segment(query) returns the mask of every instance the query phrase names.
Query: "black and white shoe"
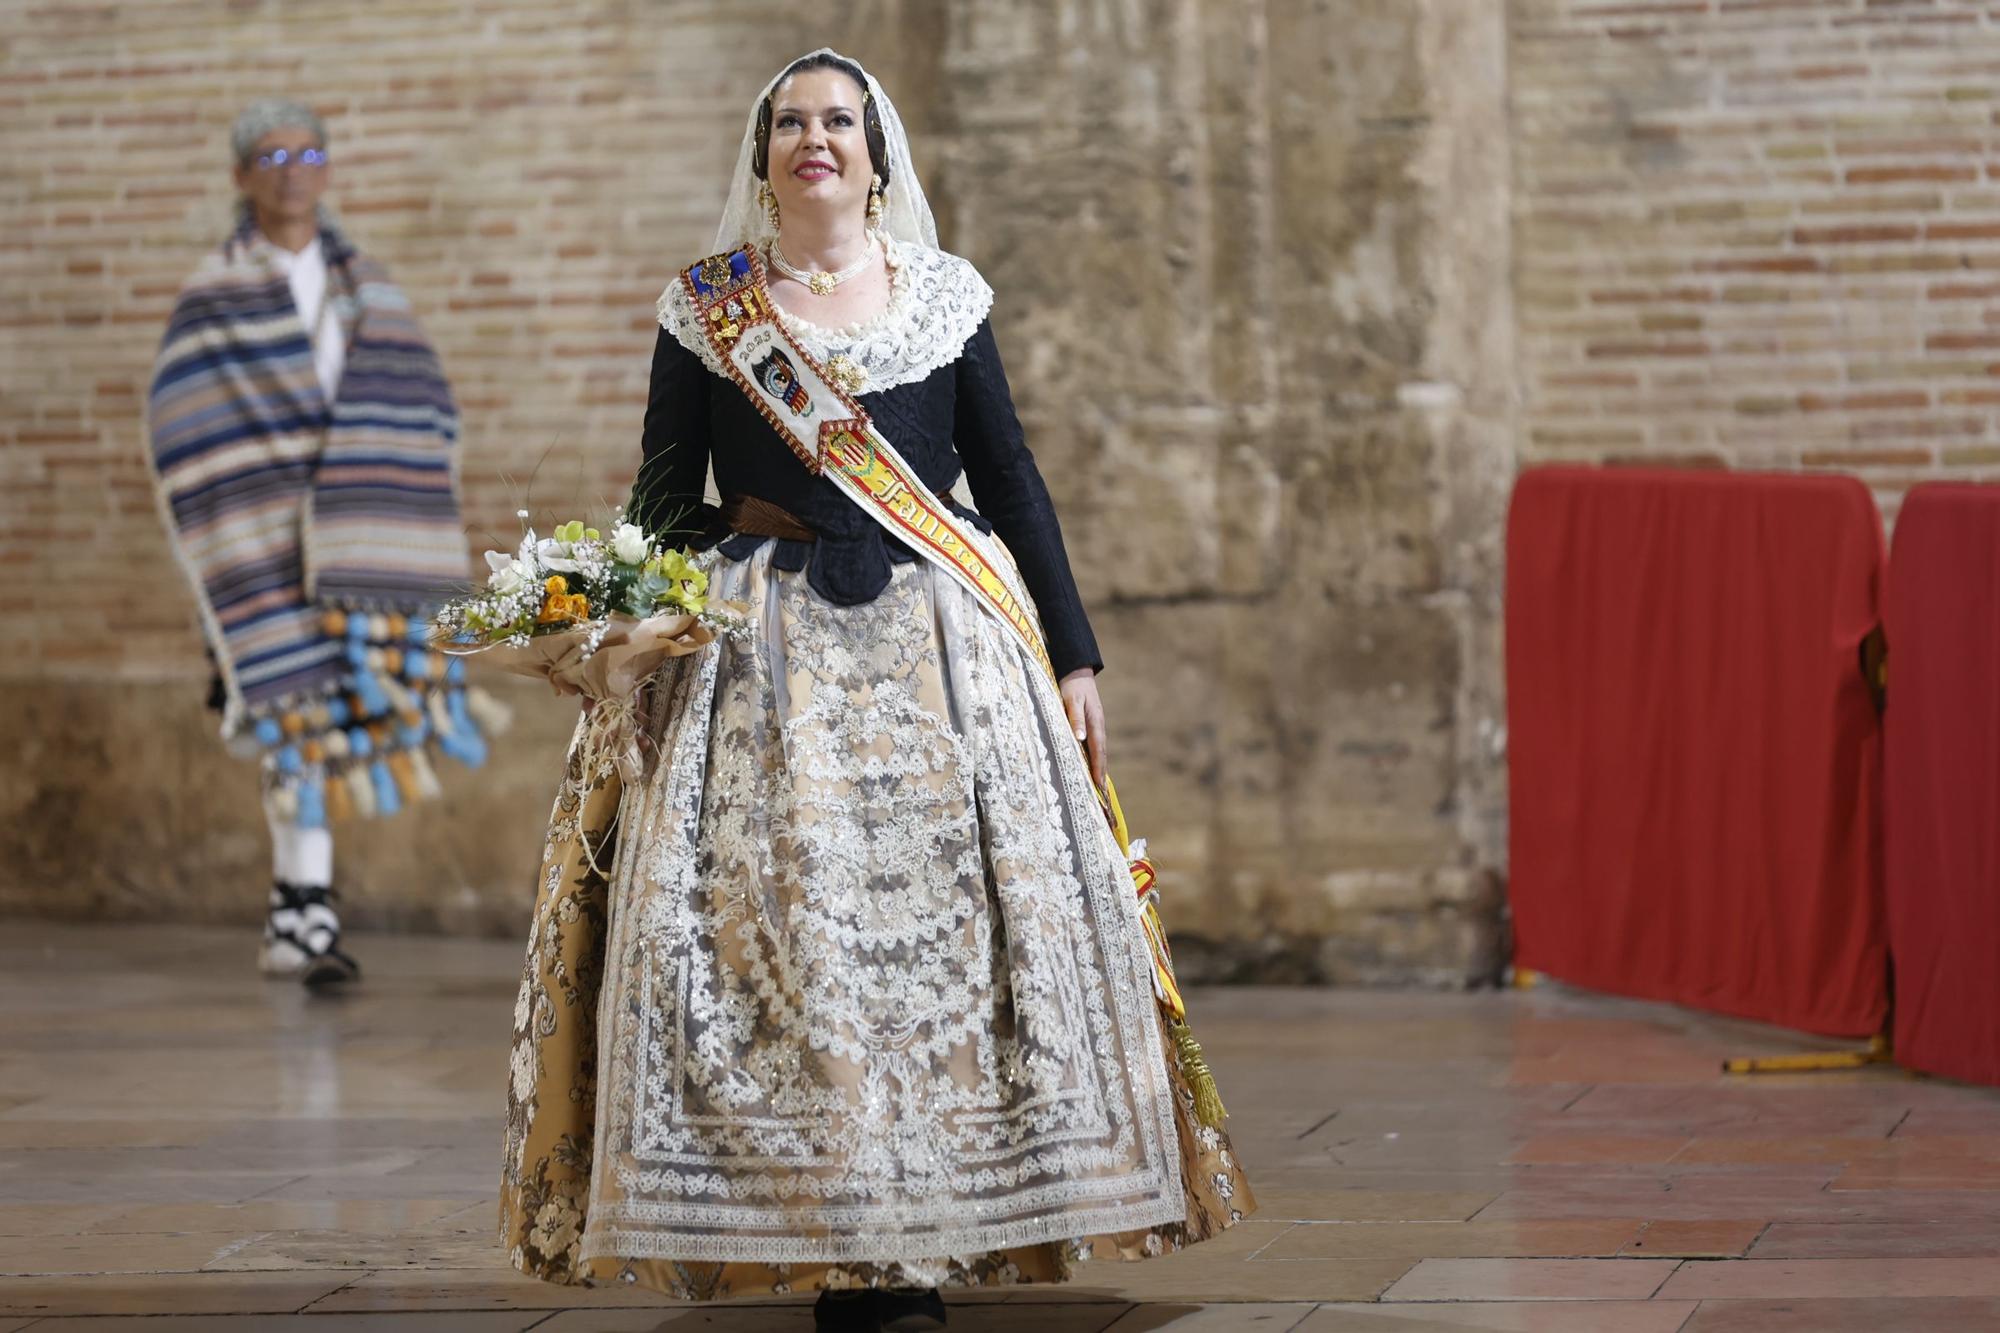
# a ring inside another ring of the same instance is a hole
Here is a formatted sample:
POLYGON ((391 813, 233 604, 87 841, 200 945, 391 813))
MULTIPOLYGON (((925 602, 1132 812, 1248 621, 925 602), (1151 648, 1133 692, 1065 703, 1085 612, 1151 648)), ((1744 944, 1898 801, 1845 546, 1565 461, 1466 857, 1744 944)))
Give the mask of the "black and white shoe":
POLYGON ((304 887, 278 882, 273 887, 259 967, 268 975, 297 976, 305 986, 316 990, 357 980, 360 974, 359 965, 339 947, 339 921, 331 905, 332 889, 324 887, 304 887))
POLYGON ((296 890, 282 882, 275 882, 268 899, 267 918, 258 958, 259 971, 271 977, 296 978, 302 973, 310 957, 300 938, 300 905, 296 890))
POLYGON ((881 1333, 928 1333, 946 1328, 946 1308, 938 1290, 934 1288, 904 1289, 879 1289, 874 1292, 875 1311, 881 1333))

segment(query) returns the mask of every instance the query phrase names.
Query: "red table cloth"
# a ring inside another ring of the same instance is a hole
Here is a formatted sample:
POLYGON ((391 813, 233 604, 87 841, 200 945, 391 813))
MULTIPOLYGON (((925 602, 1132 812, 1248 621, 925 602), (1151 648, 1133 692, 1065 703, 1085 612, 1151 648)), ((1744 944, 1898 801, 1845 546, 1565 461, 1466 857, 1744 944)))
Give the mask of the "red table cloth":
POLYGON ((1518 964, 1594 989, 1678 1003, 1831 1035, 1870 1035, 1882 1029, 1887 1003, 1880 816, 1881 722, 1858 666, 1859 645, 1876 624, 1884 536, 1871 495, 1850 477, 1561 468, 1525 473, 1517 487, 1509 520, 1506 612, 1511 824, 1511 893, 1518 964))
POLYGON ((1898 519, 1885 605, 1889 642, 1886 832, 1888 914, 1895 980, 1895 1052, 1900 1063, 1936 1074, 2000 1085, 2000 487, 1931 483, 1909 493, 1898 519))

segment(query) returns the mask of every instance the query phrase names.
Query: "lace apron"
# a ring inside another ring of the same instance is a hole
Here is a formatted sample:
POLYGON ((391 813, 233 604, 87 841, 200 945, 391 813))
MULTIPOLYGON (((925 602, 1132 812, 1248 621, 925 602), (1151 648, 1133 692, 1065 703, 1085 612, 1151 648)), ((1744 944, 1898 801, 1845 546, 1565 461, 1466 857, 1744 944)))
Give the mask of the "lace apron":
POLYGON ((924 564, 899 565, 883 595, 860 607, 831 606, 798 574, 772 569, 768 544, 740 562, 709 553, 713 595, 749 605, 755 630, 663 670, 646 705, 655 764, 642 789, 623 794, 615 771, 584 771, 586 718, 555 806, 516 1015, 501 1230, 516 1267, 552 1281, 624 1280, 689 1300, 856 1285, 955 1285, 1064 1280, 1085 1259, 1149 1257, 1212 1236, 1251 1210, 1250 1194, 1224 1133, 1201 1125, 1174 1061, 1166 1057, 1143 959, 1109 913, 1131 911, 1129 877, 1104 832, 1075 746, 1059 719, 1039 717, 1021 655, 965 592, 924 564))

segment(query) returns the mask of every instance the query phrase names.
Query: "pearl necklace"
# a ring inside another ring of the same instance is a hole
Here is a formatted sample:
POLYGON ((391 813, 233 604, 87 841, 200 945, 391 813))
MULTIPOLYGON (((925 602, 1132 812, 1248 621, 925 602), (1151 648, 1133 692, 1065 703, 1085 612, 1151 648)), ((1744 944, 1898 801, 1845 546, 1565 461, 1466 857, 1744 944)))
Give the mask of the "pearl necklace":
POLYGON ((815 296, 829 295, 840 285, 861 273, 874 258, 875 246, 871 239, 858 260, 842 269, 830 272, 812 272, 800 269, 789 262, 784 256, 779 245, 775 240, 766 247, 766 253, 772 264, 781 274, 806 286, 815 296))

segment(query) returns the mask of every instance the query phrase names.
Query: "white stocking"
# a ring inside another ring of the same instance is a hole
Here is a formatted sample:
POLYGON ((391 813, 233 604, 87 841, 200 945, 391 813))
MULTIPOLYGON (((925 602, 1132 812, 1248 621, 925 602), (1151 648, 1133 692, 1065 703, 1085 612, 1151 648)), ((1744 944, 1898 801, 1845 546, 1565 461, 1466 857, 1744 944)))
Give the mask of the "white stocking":
POLYGON ((282 822, 266 813, 273 845, 273 879, 301 888, 326 888, 332 885, 333 847, 330 830, 323 828, 302 828, 290 822, 282 822))

